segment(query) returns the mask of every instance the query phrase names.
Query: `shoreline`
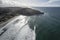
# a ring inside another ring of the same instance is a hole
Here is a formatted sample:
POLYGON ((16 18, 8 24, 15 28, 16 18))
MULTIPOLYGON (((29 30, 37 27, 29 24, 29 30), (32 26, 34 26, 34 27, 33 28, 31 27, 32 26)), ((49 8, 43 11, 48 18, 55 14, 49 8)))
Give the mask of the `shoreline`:
POLYGON ((31 8, 27 8, 17 7, 0 7, 0 25, 4 23, 5 25, 7 22, 7 21, 15 17, 16 16, 22 15, 26 16, 30 16, 34 15, 45 14, 37 10, 31 8))

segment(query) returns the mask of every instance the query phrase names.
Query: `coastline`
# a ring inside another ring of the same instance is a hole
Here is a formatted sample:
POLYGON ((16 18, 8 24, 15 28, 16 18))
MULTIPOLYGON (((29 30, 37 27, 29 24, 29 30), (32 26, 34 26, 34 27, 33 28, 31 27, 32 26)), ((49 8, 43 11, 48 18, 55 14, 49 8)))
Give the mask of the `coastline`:
POLYGON ((35 15, 44 14, 39 11, 31 8, 27 8, 15 7, 0 7, 1 11, 0 9, 0 24, 2 24, 3 23, 16 16, 22 15, 29 16, 35 15))

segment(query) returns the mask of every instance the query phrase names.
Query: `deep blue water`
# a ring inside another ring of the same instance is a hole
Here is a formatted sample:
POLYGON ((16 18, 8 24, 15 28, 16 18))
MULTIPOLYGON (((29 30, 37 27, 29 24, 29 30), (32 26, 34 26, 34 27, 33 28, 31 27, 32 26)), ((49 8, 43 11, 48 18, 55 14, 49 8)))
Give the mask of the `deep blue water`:
POLYGON ((45 13, 41 16, 42 15, 38 16, 31 16, 30 23, 31 26, 30 26, 33 30, 33 26, 36 26, 36 40, 60 40, 60 7, 36 7, 34 8, 40 11, 45 13))

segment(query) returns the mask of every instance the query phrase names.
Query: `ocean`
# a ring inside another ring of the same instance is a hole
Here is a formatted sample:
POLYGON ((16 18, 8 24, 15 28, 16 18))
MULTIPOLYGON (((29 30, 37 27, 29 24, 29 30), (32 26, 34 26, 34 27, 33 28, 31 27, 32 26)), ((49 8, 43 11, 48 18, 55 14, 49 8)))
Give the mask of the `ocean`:
MULTIPOLYGON (((7 24, 0 29, 0 40, 60 40, 60 7, 35 7, 32 9, 39 10, 41 12, 45 13, 41 15, 40 13, 40 15, 36 15, 28 16, 20 15, 16 17, 9 20, 7 24)), ((12 11, 8 12, 8 15, 10 12, 12 11)), ((15 9, 14 8, 14 10, 15 10, 15 9)))
POLYGON ((33 26, 37 27, 36 28, 36 40, 60 40, 60 7, 35 7, 35 9, 40 11, 43 12, 44 12, 44 14, 39 16, 32 16, 30 17, 30 21, 31 29, 34 29, 33 26))

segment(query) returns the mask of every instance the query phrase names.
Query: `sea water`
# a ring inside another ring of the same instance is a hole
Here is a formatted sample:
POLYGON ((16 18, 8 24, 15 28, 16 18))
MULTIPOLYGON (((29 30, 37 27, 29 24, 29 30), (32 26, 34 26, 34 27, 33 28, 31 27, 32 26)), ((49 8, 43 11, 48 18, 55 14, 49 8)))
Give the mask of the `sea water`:
POLYGON ((60 7, 35 7, 35 9, 40 11, 45 13, 41 16, 31 16, 30 19, 31 17, 30 21, 31 29, 33 29, 34 24, 36 27, 36 40, 60 40, 60 7))

